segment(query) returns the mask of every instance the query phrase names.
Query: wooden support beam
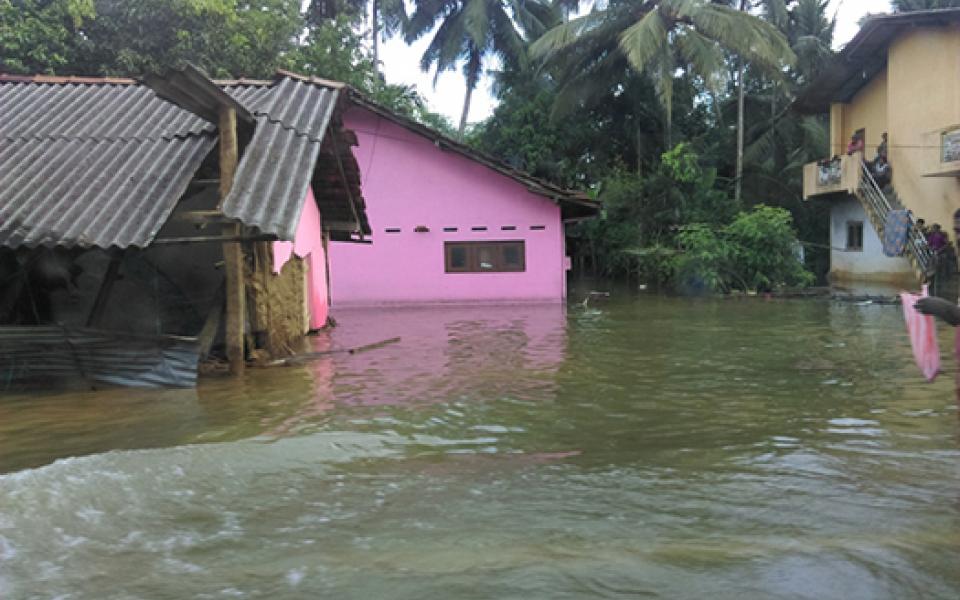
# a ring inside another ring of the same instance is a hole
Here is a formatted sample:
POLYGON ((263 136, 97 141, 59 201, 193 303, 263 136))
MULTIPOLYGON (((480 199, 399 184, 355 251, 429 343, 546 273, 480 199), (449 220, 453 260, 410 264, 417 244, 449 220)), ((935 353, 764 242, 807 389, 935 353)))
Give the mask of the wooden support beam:
MULTIPOLYGON (((363 239, 363 233, 360 219, 355 200, 351 191, 348 186, 347 192, 348 200, 354 221, 361 240, 363 239)), ((340 176, 345 183, 347 182, 347 178, 342 159, 339 153, 336 156, 336 163, 340 176)))
POLYGON ((188 211, 174 212, 171 217, 173 221, 186 222, 204 225, 234 223, 237 221, 228 217, 218 210, 196 210, 188 211))
POLYGON ((221 287, 215 298, 200 334, 198 337, 200 346, 200 360, 206 359, 209 355, 218 331, 223 312, 224 291, 221 287))
POLYGON ((91 327, 100 322, 106 307, 106 304, 118 275, 120 265, 122 261, 122 253, 118 252, 113 252, 110 261, 106 270, 104 278, 86 322, 86 327, 91 327))
POLYGON ((157 238, 151 243, 154 245, 169 245, 199 243, 219 243, 242 242, 275 241, 278 239, 273 235, 251 235, 235 234, 239 226, 231 225, 226 225, 224 235, 195 236, 177 237, 157 238), (225 232, 230 232, 229 236, 225 232))
POLYGON ((333 230, 338 231, 353 232, 358 231, 356 222, 351 221, 325 220, 322 223, 323 229, 328 231, 333 230))
MULTIPOLYGON (((245 365, 244 338, 246 314, 245 299, 245 281, 243 248, 240 241, 231 241, 223 244, 226 306, 225 338, 226 352, 231 374, 238 375, 243 373, 245 365)), ((237 118, 235 108, 221 108, 219 115, 219 164, 220 168, 219 195, 221 206, 230 192, 238 163, 237 118)), ((224 235, 239 238, 242 234, 242 228, 238 223, 224 227, 224 235)))
POLYGON ((189 182, 188 187, 191 188, 206 187, 210 187, 219 185, 220 179, 196 179, 189 182))
POLYGON ((324 254, 324 264, 327 298, 327 303, 328 307, 332 304, 331 283, 329 245, 330 235, 328 231, 324 231, 322 234, 322 247, 324 254))

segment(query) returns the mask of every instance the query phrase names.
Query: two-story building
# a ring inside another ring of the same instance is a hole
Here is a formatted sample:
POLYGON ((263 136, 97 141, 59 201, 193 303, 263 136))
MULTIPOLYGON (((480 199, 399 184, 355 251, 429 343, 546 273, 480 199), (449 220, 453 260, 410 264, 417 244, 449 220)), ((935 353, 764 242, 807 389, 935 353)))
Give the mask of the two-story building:
POLYGON ((804 199, 831 203, 831 279, 904 283, 924 277, 933 267, 931 251, 915 227, 903 256, 889 257, 882 252, 881 233, 887 211, 900 208, 911 210, 914 219, 924 219, 928 226, 938 222, 954 241, 954 222, 960 215, 960 72, 960 8, 875 16, 866 21, 821 77, 812 83, 796 101, 795 108, 805 114, 830 114, 830 157, 841 157, 831 164, 810 163, 804 169, 804 199), (863 161, 873 161, 885 132, 888 136, 887 149, 893 178, 889 187, 875 186, 863 161), (863 151, 847 155, 848 143, 856 133, 865 141, 863 151))

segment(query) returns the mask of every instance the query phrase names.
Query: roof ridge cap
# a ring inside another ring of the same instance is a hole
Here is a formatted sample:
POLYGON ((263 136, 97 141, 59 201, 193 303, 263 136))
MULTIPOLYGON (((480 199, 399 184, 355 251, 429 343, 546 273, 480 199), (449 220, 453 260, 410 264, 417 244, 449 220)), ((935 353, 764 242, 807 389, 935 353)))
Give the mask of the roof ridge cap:
POLYGON ((23 75, 0 73, 0 83, 25 83, 59 85, 79 84, 92 85, 139 85, 138 81, 131 78, 103 76, 79 76, 75 75, 63 76, 39 74, 23 75))

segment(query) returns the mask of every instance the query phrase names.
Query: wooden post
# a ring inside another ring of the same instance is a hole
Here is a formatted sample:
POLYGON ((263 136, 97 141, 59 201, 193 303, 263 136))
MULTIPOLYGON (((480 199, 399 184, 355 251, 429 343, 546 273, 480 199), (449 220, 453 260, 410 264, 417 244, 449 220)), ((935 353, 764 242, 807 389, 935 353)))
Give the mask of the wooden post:
POLYGON ((331 280, 330 271, 329 242, 330 236, 329 231, 323 231, 322 236, 322 247, 324 254, 324 263, 326 286, 328 309, 332 303, 331 280))
POLYGON ((117 251, 111 253, 110 261, 105 273, 104 278, 86 322, 86 327, 92 327, 97 325, 100 321, 105 311, 106 305, 114 284, 117 278, 122 259, 122 252, 117 251))
MULTIPOLYGON (((231 375, 243 374, 245 364, 244 335, 246 311, 245 302, 245 284, 243 248, 240 242, 223 243, 226 305, 225 342, 231 375)), ((230 192, 238 162, 238 148, 236 118, 236 111, 232 108, 221 108, 219 116, 219 158, 220 170, 219 195, 221 206, 230 192)), ((236 224, 224 228, 224 235, 241 236, 241 225, 236 224)))

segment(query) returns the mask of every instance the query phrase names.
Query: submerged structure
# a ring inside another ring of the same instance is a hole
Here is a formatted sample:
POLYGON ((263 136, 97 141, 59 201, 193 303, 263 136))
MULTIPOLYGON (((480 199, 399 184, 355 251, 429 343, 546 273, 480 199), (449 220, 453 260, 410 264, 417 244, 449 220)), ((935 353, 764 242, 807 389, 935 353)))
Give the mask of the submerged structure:
POLYGON ((900 284, 928 278, 938 271, 956 271, 955 255, 950 247, 929 244, 917 222, 921 218, 929 225, 940 223, 945 231, 960 231, 960 77, 960 8, 872 16, 862 26, 859 32, 796 101, 795 108, 807 114, 830 114, 830 156, 804 167, 803 198, 830 204, 831 277, 835 280, 869 280, 900 284), (894 210, 911 220, 901 255, 888 256, 882 251, 884 228, 894 210), (889 174, 881 177, 875 167, 877 157, 882 153, 886 160, 889 174))
POLYGON ((140 81, 130 79, 34 76, 0 76, 0 274, 0 369, 7 384, 78 375, 89 382, 190 385, 197 361, 218 347, 236 373, 250 357, 291 353, 306 332, 326 321, 327 242, 360 239, 370 233, 361 193, 358 167, 351 150, 357 139, 343 127, 346 94, 341 84, 280 74, 271 81, 212 81, 193 67, 140 81))
POLYGON ((331 294, 333 308, 368 305, 497 302, 560 302, 566 298, 566 280, 570 262, 565 245, 565 224, 597 215, 599 204, 581 192, 565 190, 523 172, 354 94, 343 121, 356 134, 359 144, 354 151, 361 168, 364 194, 373 232, 371 243, 331 246, 331 294))
POLYGON ((195 382, 198 361, 215 355, 236 374, 250 360, 268 360, 299 352, 307 332, 325 326, 331 301, 337 306, 395 303, 506 301, 562 301, 566 291, 565 224, 595 215, 600 205, 585 194, 559 189, 375 104, 345 84, 281 71, 271 80, 213 81, 194 67, 142 79, 0 75, 0 280, 0 379, 11 385, 64 378, 134 385, 189 385, 195 382))

